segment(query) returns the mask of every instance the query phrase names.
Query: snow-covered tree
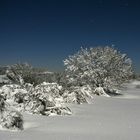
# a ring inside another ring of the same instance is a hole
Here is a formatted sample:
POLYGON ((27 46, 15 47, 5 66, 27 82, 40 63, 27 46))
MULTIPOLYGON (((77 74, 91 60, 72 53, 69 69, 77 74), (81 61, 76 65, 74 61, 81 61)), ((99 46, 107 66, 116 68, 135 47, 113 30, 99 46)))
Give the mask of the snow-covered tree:
POLYGON ((20 84, 22 85, 24 82, 27 83, 32 83, 34 80, 34 76, 32 74, 32 66, 31 66, 27 63, 19 63, 9 66, 6 72, 7 76, 11 81, 15 83, 20 84))
POLYGON ((77 53, 65 60, 64 59, 64 64, 66 68, 65 70, 66 72, 66 78, 69 86, 78 86, 89 85, 95 89, 97 87, 102 87, 106 90, 114 89, 115 88, 119 86, 125 81, 129 79, 133 72, 132 69, 132 62, 130 58, 128 58, 126 54, 122 54, 118 51, 112 47, 111 47, 105 46, 107 47, 99 47, 87 49, 88 48, 83 49, 83 48, 77 53))

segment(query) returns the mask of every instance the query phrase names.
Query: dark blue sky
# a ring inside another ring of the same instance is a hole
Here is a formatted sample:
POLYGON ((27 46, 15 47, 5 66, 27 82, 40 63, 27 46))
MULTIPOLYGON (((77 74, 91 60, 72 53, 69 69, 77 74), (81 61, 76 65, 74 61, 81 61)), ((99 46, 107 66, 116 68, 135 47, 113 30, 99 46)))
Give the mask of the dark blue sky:
POLYGON ((114 44, 122 53, 127 53, 129 57, 131 57, 134 62, 137 71, 140 71, 140 2, 135 0, 67 0, 9 0, 0 0, 0 65, 13 64, 19 62, 28 62, 35 66, 39 66, 48 67, 49 70, 57 71, 63 69, 63 61, 67 56, 75 53, 79 50, 81 46, 86 47, 93 47, 101 45, 110 45, 114 44))

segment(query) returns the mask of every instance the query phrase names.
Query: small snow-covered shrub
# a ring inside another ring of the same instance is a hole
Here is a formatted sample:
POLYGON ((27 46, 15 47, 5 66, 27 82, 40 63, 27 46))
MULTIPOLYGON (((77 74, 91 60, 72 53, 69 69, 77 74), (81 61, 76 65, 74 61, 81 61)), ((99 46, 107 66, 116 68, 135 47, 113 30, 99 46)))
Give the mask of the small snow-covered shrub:
POLYGON ((62 86, 60 86, 56 83, 49 83, 43 82, 42 84, 38 85, 34 88, 36 94, 38 94, 42 92, 42 96, 39 98, 42 98, 43 100, 43 98, 48 96, 49 97, 50 96, 54 98, 56 98, 60 97, 60 93, 62 89, 62 86), (46 93, 48 94, 45 94, 46 93))
POLYGON ((19 103, 23 103, 24 102, 24 98, 26 97, 28 93, 26 89, 23 87, 19 85, 13 84, 9 85, 5 85, 1 88, 0 93, 2 95, 6 98, 4 99, 11 101, 13 103, 14 102, 19 103))
POLYGON ((26 110, 33 113, 34 114, 40 114, 45 115, 44 111, 45 113, 45 105, 42 101, 37 99, 32 99, 34 100, 30 100, 30 101, 26 107, 26 110))
POLYGON ((105 90, 101 87, 97 87, 96 89, 95 87, 94 94, 101 96, 111 97, 104 91, 105 90))
MULTIPOLYGON (((103 89, 106 94, 110 96, 116 96, 121 95, 121 89, 117 89, 113 88, 114 89, 110 88, 105 88, 103 89)), ((124 85, 123 88, 125 88, 124 85)))
POLYGON ((92 95, 93 94, 92 90, 89 85, 84 85, 86 86, 83 86, 79 87, 81 86, 71 87, 71 89, 66 91, 65 92, 63 95, 65 102, 71 103, 73 103, 71 102, 80 104, 83 103, 88 103, 88 98, 93 98, 92 95))
POLYGON ((5 111, 2 115, 1 119, 1 123, 0 121, 2 127, 9 129, 13 129, 12 130, 14 129, 23 130, 23 117, 19 112, 15 111, 5 111))
POLYGON ((22 130, 23 128, 23 118, 22 116, 18 111, 10 110, 10 105, 5 101, 3 96, 1 94, 0 97, 0 124, 3 128, 12 129, 17 129, 22 130))
MULTIPOLYGON (((62 94, 62 86, 60 86, 56 83, 49 83, 43 82, 45 83, 40 84, 28 91, 29 93, 29 100, 27 102, 25 109, 30 112, 38 114, 49 115, 54 114, 59 115, 63 115, 64 113, 63 113, 64 111, 62 110, 65 110, 65 114, 66 114, 67 106, 66 108, 63 103, 64 103, 63 99, 60 94, 62 94), (57 111, 58 110, 60 111, 57 111)), ((68 113, 67 114, 70 114, 68 109, 68 113)))

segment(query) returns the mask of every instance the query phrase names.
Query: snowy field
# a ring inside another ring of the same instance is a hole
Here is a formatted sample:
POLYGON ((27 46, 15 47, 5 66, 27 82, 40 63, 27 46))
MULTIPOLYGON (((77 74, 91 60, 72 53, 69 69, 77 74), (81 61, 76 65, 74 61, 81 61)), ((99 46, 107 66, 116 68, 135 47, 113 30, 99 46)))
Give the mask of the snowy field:
POLYGON ((73 105, 69 105, 73 112, 72 116, 53 116, 49 117, 37 115, 24 114, 24 131, 14 131, 0 130, 0 140, 139 140, 140 138, 140 88, 136 88, 135 89, 136 85, 140 85, 140 82, 134 82, 127 85, 128 88, 123 91, 121 96, 111 98, 95 96, 92 104, 73 105))

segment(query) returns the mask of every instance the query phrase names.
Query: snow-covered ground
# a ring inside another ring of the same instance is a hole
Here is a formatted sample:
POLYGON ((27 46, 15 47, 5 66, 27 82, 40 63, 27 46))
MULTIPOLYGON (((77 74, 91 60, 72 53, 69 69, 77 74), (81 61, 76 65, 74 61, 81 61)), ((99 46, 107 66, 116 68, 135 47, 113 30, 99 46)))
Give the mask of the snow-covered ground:
POLYGON ((95 96, 93 100, 93 104, 69 105, 73 112, 72 116, 52 116, 48 117, 39 115, 24 114, 24 130, 15 132, 12 131, 0 130, 0 140, 139 140, 140 138, 140 88, 135 88, 140 82, 134 82, 127 85, 128 89, 125 89, 122 93, 123 95, 121 96, 110 98, 95 96))

